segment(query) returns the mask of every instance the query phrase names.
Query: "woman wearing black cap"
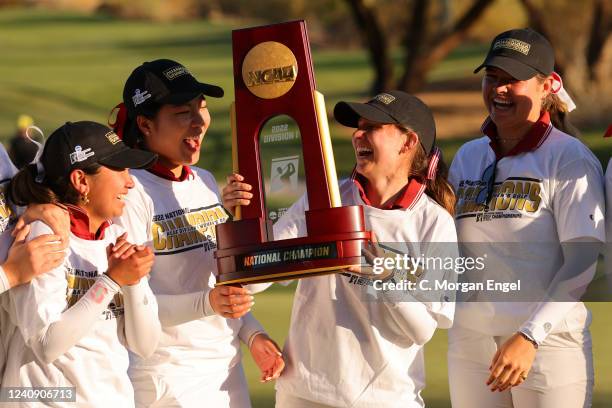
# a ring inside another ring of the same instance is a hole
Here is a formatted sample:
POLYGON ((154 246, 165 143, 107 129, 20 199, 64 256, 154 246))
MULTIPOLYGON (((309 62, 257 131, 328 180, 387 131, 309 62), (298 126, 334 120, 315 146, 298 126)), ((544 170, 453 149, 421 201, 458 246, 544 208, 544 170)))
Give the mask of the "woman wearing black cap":
MULTIPOLYGON (((4 305, 16 327, 10 339, 5 370, 2 381, 3 387, 74 387, 63 393, 40 395, 40 398, 62 399, 90 407, 133 406, 133 390, 127 372, 129 362, 128 349, 143 357, 152 353, 161 332, 155 299, 144 277, 150 272, 154 254, 149 249, 128 243, 123 229, 109 220, 122 214, 124 206, 123 198, 134 184, 126 169, 146 167, 154 162, 155 154, 128 149, 108 127, 92 122, 67 123, 55 131, 47 141, 39 161, 18 172, 8 186, 8 197, 14 204, 50 203, 66 206, 70 215, 69 246, 63 264, 48 273, 36 277, 29 283, 10 290, 10 304, 4 305)), ((37 221, 32 223, 28 240, 51 232, 45 223, 37 221)), ((17 398, 22 406, 29 406, 23 399, 32 397, 7 394, 9 398, 17 398)))
POLYGON ((222 97, 224 91, 219 87, 199 82, 184 66, 175 61, 162 59, 144 63, 135 69, 126 81, 115 128, 128 145, 156 153, 159 157, 157 163, 147 171, 132 171, 137 186, 126 196, 127 209, 121 221, 138 242, 153 247, 156 257, 151 274, 150 284, 158 300, 163 333, 159 346, 150 358, 134 358, 131 363, 130 375, 134 385, 137 406, 206 406, 243 408, 251 405, 241 363, 240 340, 248 345, 265 381, 276 378, 284 366, 279 349, 249 312, 254 300, 247 289, 239 287, 215 287, 216 262, 213 255, 216 245, 215 225, 226 221, 228 216, 220 202, 216 181, 210 172, 191 166, 198 162, 202 140, 211 122, 205 96, 222 97))
MULTIPOLYGON (((283 408, 352 407, 424 407, 420 393, 425 383, 423 346, 432 336, 437 327, 448 328, 452 324, 454 305, 444 292, 409 289, 409 284, 442 282, 453 279, 454 272, 422 266, 413 269, 403 266, 377 271, 375 259, 388 257, 457 259, 456 235, 453 221, 454 195, 446 179, 446 168, 435 145, 435 124, 430 110, 417 98, 398 90, 378 95, 366 103, 339 102, 334 109, 335 120, 348 127, 355 128, 352 139, 356 160, 355 169, 350 179, 340 182, 340 192, 343 205, 363 205, 367 228, 375 233, 381 245, 373 244, 364 254, 374 265, 370 273, 359 267, 337 274, 300 280, 295 294, 289 334, 283 350, 288 362, 286 370, 277 382, 276 407, 283 408)), ((275 240, 306 235, 305 214, 308 201, 304 196, 286 212, 274 226, 275 240)), ((248 204, 251 195, 241 176, 233 174, 224 190, 224 201, 227 208, 248 204)))
POLYGON ((591 152, 577 139, 569 135, 563 121, 555 123, 554 116, 566 117, 571 100, 563 89, 560 77, 554 71, 554 52, 549 42, 531 28, 505 31, 495 38, 484 62, 476 70, 486 69, 482 84, 483 99, 489 115, 482 127, 484 136, 461 147, 453 161, 449 177, 457 193, 456 222, 459 239, 466 251, 484 252, 489 256, 482 276, 466 274, 465 279, 483 279, 518 283, 521 289, 510 293, 499 291, 475 294, 471 299, 479 302, 458 303, 455 324, 449 335, 449 377, 453 407, 495 406, 500 407, 590 407, 593 377, 589 311, 578 300, 594 273, 599 244, 604 241, 604 201, 601 165, 591 152), (495 243, 490 245, 466 243, 495 243))

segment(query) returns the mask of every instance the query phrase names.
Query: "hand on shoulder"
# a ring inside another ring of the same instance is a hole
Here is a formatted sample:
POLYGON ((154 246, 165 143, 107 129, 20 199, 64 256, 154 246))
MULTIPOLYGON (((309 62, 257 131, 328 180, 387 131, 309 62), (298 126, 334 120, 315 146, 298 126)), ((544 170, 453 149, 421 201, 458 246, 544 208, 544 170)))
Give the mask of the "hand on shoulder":
POLYGON ((68 245, 68 240, 62 240, 60 236, 55 234, 44 234, 26 242, 26 239, 30 231, 30 225, 26 224, 17 231, 13 244, 9 250, 7 258, 3 266, 10 288, 22 284, 27 283, 40 274, 48 272, 62 264, 66 254, 64 251, 68 245))

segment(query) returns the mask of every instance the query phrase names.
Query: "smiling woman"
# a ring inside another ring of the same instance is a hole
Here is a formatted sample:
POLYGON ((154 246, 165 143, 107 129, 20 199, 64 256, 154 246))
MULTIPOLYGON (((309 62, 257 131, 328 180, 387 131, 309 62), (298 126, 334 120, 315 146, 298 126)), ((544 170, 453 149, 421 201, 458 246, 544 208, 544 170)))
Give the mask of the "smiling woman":
MULTIPOLYGON (((385 124, 371 121, 361 117, 358 122, 358 126, 353 135, 352 140, 356 155, 356 171, 369 180, 394 183, 398 185, 383 189, 393 194, 404 186, 411 169, 412 157, 408 155, 398 153, 406 149, 405 145, 407 137, 411 145, 416 145, 418 141, 414 132, 408 134, 394 124, 385 124)), ((390 197, 382 196, 376 198, 372 197, 372 205, 377 206, 387 201, 390 197)))
MULTIPOLYGON (((420 297, 400 271, 387 268, 381 274, 373 273, 376 260, 399 252, 414 259, 421 254, 437 258, 456 259, 457 250, 453 220, 454 194, 446 178, 447 170, 436 144, 436 126, 430 110, 418 97, 396 90, 379 94, 366 103, 338 102, 333 115, 340 124, 355 129, 352 140, 357 164, 351 178, 340 183, 342 205, 363 205, 366 226, 383 244, 371 243, 361 250, 371 266, 351 267, 341 273, 299 280, 295 295, 289 332, 284 351, 289 362, 287 370, 277 381, 276 408, 384 407, 424 407, 421 391, 425 383, 423 344, 429 341, 437 328, 447 328, 452 324, 454 305, 448 296, 420 297), (382 298, 370 298, 371 292, 387 281, 397 283, 399 297, 386 298, 388 291, 380 291, 382 298)), ((287 239, 305 235, 307 230, 304 212, 309 209, 307 197, 303 196, 274 224, 274 239, 287 239)), ((250 188, 241 175, 232 174, 222 194, 227 208, 250 204, 250 188)), ((427 268, 428 277, 443 272, 445 268, 427 268)), ((435 279, 454 279, 453 272, 447 270, 448 274, 435 279)))
POLYGON ((211 118, 207 107, 207 103, 203 96, 197 96, 192 99, 176 105, 162 105, 155 116, 151 119, 144 116, 138 116, 137 123, 144 135, 143 143, 149 150, 160 153, 158 164, 170 170, 175 176, 179 177, 184 163, 194 164, 199 160, 201 143, 204 136, 210 124, 211 118))
MULTIPOLYGON (((6 308, 16 329, 11 335, 2 385, 13 387, 75 387, 74 401, 79 405, 97 407, 132 406, 133 389, 127 373, 129 360, 128 349, 137 355, 146 356, 152 353, 161 333, 156 303, 146 278, 153 263, 153 255, 149 248, 129 244, 122 228, 109 220, 121 215, 124 208, 123 198, 135 184, 126 169, 151 166, 156 157, 153 153, 127 148, 109 128, 97 123, 84 121, 65 124, 51 134, 37 163, 28 165, 11 180, 8 189, 9 199, 15 204, 50 203, 66 207, 70 215, 69 246, 63 263, 48 273, 37 276, 31 283, 12 288, 6 308), (100 376, 115 379, 111 382, 99 381, 100 376)), ((31 224, 29 239, 49 233, 50 229, 45 223, 37 221, 31 224)))
POLYGON ((182 65, 172 60, 160 59, 144 63, 135 69, 125 83, 123 97, 115 128, 128 144, 158 154, 158 162, 149 171, 132 171, 136 186, 127 196, 125 215, 118 221, 141 243, 154 248, 156 259, 152 269, 150 284, 158 300, 163 333, 159 346, 151 358, 133 358, 129 371, 134 385, 136 406, 199 406, 205 401, 209 406, 245 408, 251 406, 241 362, 240 340, 247 344, 261 372, 262 382, 276 378, 284 366, 279 349, 249 312, 254 298, 245 287, 215 287, 216 263, 213 254, 216 248, 216 225, 227 221, 228 215, 220 202, 216 181, 210 172, 193 166, 199 159, 202 141, 211 123, 205 96, 222 97, 224 92, 220 87, 200 82, 182 65))
POLYGON ((456 218, 457 232, 464 251, 479 251, 468 243, 491 242, 504 250, 490 252, 484 271, 486 278, 498 276, 523 282, 523 288, 540 291, 527 300, 522 292, 524 302, 483 301, 458 303, 455 324, 449 333, 449 381, 453 408, 481 406, 516 408, 586 407, 591 405, 594 376, 590 330, 590 313, 579 299, 594 274, 599 246, 604 240, 604 197, 601 165, 589 149, 568 133, 567 112, 573 103, 564 92, 560 76, 554 72, 554 51, 546 38, 532 29, 518 29, 503 32, 495 38, 484 61, 474 72, 485 69, 482 85, 483 100, 489 114, 482 127, 483 136, 462 146, 453 160, 449 178, 457 192, 456 218), (520 243, 530 250, 508 250, 509 243, 520 243), (586 244, 577 251, 577 242, 586 244))
MULTIPOLYGON (((482 82, 482 88, 483 98, 491 119, 499 129, 499 140, 503 142, 513 141, 518 142, 530 127, 540 118, 541 104, 532 102, 542 100, 551 90, 552 79, 541 82, 535 77, 522 81, 518 80, 504 70, 491 66, 484 68, 486 72, 482 82)), ((504 147, 512 145, 504 142, 504 147)))

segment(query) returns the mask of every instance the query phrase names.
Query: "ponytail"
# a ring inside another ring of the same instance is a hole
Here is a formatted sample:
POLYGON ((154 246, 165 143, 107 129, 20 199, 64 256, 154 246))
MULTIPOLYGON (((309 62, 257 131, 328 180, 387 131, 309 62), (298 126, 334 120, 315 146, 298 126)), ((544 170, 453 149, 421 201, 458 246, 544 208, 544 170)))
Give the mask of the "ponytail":
POLYGON ((410 175, 426 185, 425 193, 429 196, 441 206, 450 214, 454 216, 455 212, 455 204, 456 200, 453 188, 447 180, 448 176, 448 168, 440 155, 437 165, 437 171, 434 178, 429 178, 428 175, 430 168, 429 164, 431 157, 426 154, 422 146, 419 144, 417 151, 413 159, 410 175))
MULTIPOLYGON (((46 178, 39 183, 36 179, 38 175, 37 165, 35 163, 28 165, 18 172, 10 181, 7 188, 7 198, 14 204, 18 206, 26 206, 32 204, 70 204, 77 205, 80 200, 80 195, 74 187, 69 179, 69 175, 63 176, 55 180, 50 180, 46 178)), ((94 163, 81 169, 85 174, 90 175, 96 174, 101 167, 98 163, 94 163)))
POLYGON ((23 168, 12 178, 7 187, 7 198, 14 204, 18 206, 26 206, 30 204, 58 204, 59 200, 56 194, 48 187, 44 184, 36 182, 37 173, 36 164, 29 164, 23 168))
MULTIPOLYGON (((554 127, 569 135, 576 137, 580 137, 580 131, 569 121, 569 110, 565 102, 562 101, 557 94, 549 93, 543 101, 542 104, 542 111, 547 111, 550 115, 551 121, 554 127)), ((538 73, 537 78, 541 84, 549 77, 538 73)))

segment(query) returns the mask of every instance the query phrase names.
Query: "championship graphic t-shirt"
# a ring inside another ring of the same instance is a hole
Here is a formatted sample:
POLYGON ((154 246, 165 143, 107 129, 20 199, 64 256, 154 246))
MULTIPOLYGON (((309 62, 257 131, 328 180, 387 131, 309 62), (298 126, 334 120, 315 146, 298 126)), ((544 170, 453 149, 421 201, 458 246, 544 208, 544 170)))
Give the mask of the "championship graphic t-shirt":
MULTIPOLYGON (((438 328, 449 328, 453 323, 454 303, 443 297, 422 302, 408 297, 400 297, 393 300, 367 297, 375 282, 366 276, 346 272, 300 280, 294 298, 290 329, 283 353, 288 364, 277 383, 277 391, 320 403, 335 406, 362 408, 395 407, 421 408, 425 405, 420 394, 425 385, 425 376, 423 347, 411 341, 406 334, 406 326, 419 324, 405 320, 406 310, 419 303, 428 319, 434 319, 438 328)), ((379 242, 410 256, 447 257, 456 259, 457 254, 455 226, 451 215, 424 193, 407 209, 395 209, 385 210, 365 205, 354 182, 348 179, 339 186, 343 205, 364 205, 366 229, 374 232, 379 242)), ((291 207, 274 226, 274 239, 285 239, 306 235, 304 211, 308 209, 308 200, 304 197, 291 207)), ((435 276, 439 271, 424 274, 431 280, 454 279, 450 276, 435 276)))
MULTIPOLYGON (((31 283, 13 288, 9 293, 11 301, 9 312, 17 327, 10 343, 2 386, 43 387, 76 387, 76 399, 80 406, 97 407, 133 407, 133 390, 127 372, 129 360, 124 331, 124 310, 121 292, 117 292, 87 333, 65 353, 47 365, 38 359, 30 343, 44 329, 59 319, 63 312, 73 305, 95 285, 98 289, 88 292, 94 301, 105 299, 112 294, 105 286, 97 283, 100 275, 108 269, 106 247, 120 236, 124 229, 116 225, 112 225, 105 230, 104 238, 99 240, 87 240, 70 233, 70 243, 64 263, 59 267, 34 279, 31 283)), ((45 224, 36 221, 32 225, 29 239, 52 231, 45 224)))
MULTIPOLYGON (((585 237, 604 242, 604 197, 601 165, 591 151, 578 140, 558 130, 548 123, 544 123, 538 143, 527 151, 498 158, 490 145, 491 139, 485 136, 467 143, 460 148, 451 165, 449 179, 455 189, 457 199, 455 216, 459 241, 467 244, 464 248, 486 248, 487 260, 483 274, 475 279, 512 279, 521 281, 521 294, 526 302, 505 302, 503 296, 497 301, 459 303, 456 312, 456 325, 491 335, 506 335, 518 330, 530 317, 564 262, 559 242, 585 237), (485 197, 488 186, 493 187, 489 203, 479 204, 479 198, 485 197), (490 167, 495 163, 495 179, 490 181, 490 167)), ((579 302, 555 325, 545 322, 532 330, 538 342, 551 332, 561 332, 584 329, 590 323, 590 316, 584 305, 579 302)))
MULTIPOLYGON (((131 170, 136 186, 128 192, 124 214, 119 221, 137 243, 144 243, 154 249, 155 261, 150 276, 149 284, 156 295, 178 295, 211 290, 215 283, 216 261, 213 254, 216 249, 215 225, 226 222, 229 216, 221 205, 215 179, 210 172, 194 167, 191 173, 184 181, 172 181, 145 170, 131 170)), ((146 373, 164 375, 211 375, 226 371, 240 361, 238 333, 242 324, 241 319, 227 319, 214 315, 171 326, 162 326, 162 333, 158 348, 150 358, 144 359, 134 356, 130 368, 130 375, 135 376, 146 373)))

